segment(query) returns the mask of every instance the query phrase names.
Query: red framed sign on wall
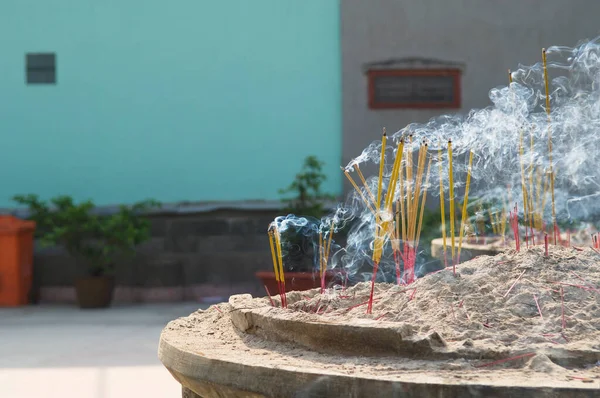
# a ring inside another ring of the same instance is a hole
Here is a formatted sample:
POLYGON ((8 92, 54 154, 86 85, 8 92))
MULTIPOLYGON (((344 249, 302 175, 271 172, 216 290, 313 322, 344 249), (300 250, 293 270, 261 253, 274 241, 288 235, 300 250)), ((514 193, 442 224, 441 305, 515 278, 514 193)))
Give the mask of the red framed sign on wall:
POLYGON ((455 109, 461 107, 461 69, 375 69, 367 71, 368 85, 368 101, 370 109, 399 109, 403 108, 414 109, 431 109, 448 108, 455 109))

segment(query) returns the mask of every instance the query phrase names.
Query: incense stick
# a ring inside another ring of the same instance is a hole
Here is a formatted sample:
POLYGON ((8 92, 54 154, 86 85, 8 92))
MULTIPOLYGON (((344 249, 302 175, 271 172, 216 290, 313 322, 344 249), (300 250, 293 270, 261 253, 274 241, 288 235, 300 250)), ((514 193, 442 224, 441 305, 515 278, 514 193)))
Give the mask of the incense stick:
POLYGON ((282 306, 287 309, 287 302, 285 282, 285 278, 283 266, 283 259, 281 245, 281 238, 280 233, 277 227, 275 227, 274 234, 276 243, 276 247, 279 264, 279 272, 281 284, 282 296, 283 301, 282 306))
POLYGON ((506 298, 508 295, 512 290, 524 274, 526 271, 527 270, 523 270, 523 271, 519 276, 513 283, 506 293, 504 294, 503 298, 506 298))
POLYGON ((376 201, 376 199, 371 190, 358 164, 355 167, 356 172, 364 186, 372 201, 374 204, 376 201))
POLYGON ((428 163, 426 175, 425 184, 422 195, 421 205, 421 209, 416 237, 416 241, 414 247, 415 250, 417 250, 420 238, 420 235, 423 222, 425 205, 427 197, 428 186, 429 182, 430 170, 433 158, 431 156, 428 163))
POLYGON ((471 177, 473 156, 473 151, 470 151, 469 164, 468 168, 467 179, 465 189, 465 195, 463 201, 462 217, 461 222, 459 237, 459 243, 457 257, 456 263, 460 263, 460 257, 462 245, 464 231, 465 221, 467 213, 467 209, 469 189, 471 177))
POLYGON ((381 230, 381 213, 380 215, 383 178, 387 137, 385 129, 383 131, 380 162, 377 197, 376 208, 376 214, 375 221, 376 221, 374 246, 372 260, 373 258, 373 272, 370 295, 367 308, 367 314, 372 314, 372 309, 374 288, 378 267, 379 261, 381 257, 383 249, 383 243, 384 237, 381 236, 383 232, 381 230))
POLYGON ((361 189, 358 186, 352 177, 347 170, 342 169, 344 170, 344 173, 347 178, 353 186, 362 199, 365 204, 374 215, 375 211, 361 189))
POLYGON ((274 234, 271 226, 268 232, 271 251, 275 277, 278 287, 279 294, 281 299, 282 305, 283 307, 283 298, 281 288, 281 281, 279 273, 279 266, 276 253, 274 241, 275 241, 274 234))
POLYGON ((441 220, 442 236, 443 242, 443 246, 444 266, 447 267, 447 256, 446 252, 447 248, 446 232, 445 217, 444 189, 443 184, 443 178, 442 151, 441 146, 438 151, 439 172, 440 186, 440 202, 441 220))
POLYGON ((454 189, 453 174, 452 151, 452 143, 450 139, 448 142, 448 149, 449 171, 449 191, 450 199, 449 197, 450 205, 450 222, 451 244, 451 256, 453 267, 453 271, 454 275, 456 274, 455 253, 455 223, 454 219, 455 215, 454 198, 454 189))
POLYGON ((537 296, 534 294, 533 296, 541 319, 543 320, 544 319, 542 313, 538 300, 537 296))
POLYGON ((550 174, 550 179, 552 206, 552 215, 554 239, 554 244, 557 245, 557 232, 556 234, 557 227, 556 216, 554 184, 553 159, 552 156, 552 142, 551 119, 550 97, 549 88, 549 82, 548 78, 547 67, 546 50, 542 48, 543 67, 545 88, 546 106, 546 110, 548 121, 548 151, 550 174))

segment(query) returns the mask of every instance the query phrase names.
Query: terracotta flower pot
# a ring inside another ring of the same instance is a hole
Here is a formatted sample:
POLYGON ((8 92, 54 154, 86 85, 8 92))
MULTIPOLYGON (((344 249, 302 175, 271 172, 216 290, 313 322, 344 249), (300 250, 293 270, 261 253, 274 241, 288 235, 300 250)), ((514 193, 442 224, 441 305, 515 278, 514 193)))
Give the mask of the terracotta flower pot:
MULTIPOLYGON (((304 291, 320 287, 321 285, 320 277, 318 272, 313 273, 303 272, 293 273, 295 272, 285 273, 285 282, 286 292, 295 291, 304 291)), ((271 295, 276 295, 278 292, 278 285, 275 277, 275 273, 270 271, 258 271, 255 275, 268 290, 271 295)), ((325 285, 329 286, 334 279, 336 274, 332 272, 327 272, 325 276, 325 285)))
POLYGON ((94 277, 82 278, 76 280, 75 285, 77 300, 81 309, 104 308, 109 307, 112 301, 114 288, 115 286, 114 277, 110 276, 98 276, 94 277))

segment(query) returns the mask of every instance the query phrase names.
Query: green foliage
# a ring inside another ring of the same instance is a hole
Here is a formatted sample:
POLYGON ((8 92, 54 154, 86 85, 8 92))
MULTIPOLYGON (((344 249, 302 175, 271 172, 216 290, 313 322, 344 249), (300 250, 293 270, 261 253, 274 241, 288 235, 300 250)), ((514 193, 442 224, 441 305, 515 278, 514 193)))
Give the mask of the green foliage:
POLYGON ((305 160, 302 169, 296 176, 293 182, 286 188, 279 191, 281 195, 294 194, 294 197, 283 199, 286 204, 285 211, 299 216, 310 216, 320 219, 325 213, 324 205, 326 201, 336 199, 333 195, 326 194, 321 191, 321 186, 326 179, 326 175, 321 171, 324 163, 320 161, 314 156, 308 156, 305 160))
POLYGON ((113 215, 104 216, 92 213, 96 206, 90 200, 76 204, 70 196, 60 196, 53 198, 48 202, 39 199, 35 194, 14 196, 14 201, 29 208, 29 218, 37 223, 36 235, 44 246, 62 246, 78 260, 85 260, 89 274, 95 276, 113 273, 117 256, 134 253, 135 246, 149 239, 150 221, 140 215, 153 208, 160 207, 158 202, 151 200, 140 202, 130 206, 120 206, 119 211, 113 215))

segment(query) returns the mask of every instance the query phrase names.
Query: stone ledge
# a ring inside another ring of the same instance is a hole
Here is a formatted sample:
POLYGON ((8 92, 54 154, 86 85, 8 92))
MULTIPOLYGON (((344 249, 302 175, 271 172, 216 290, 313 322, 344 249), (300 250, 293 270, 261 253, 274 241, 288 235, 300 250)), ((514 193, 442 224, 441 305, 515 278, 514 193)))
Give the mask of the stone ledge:
MULTIPOLYGON (((164 303, 173 302, 192 301, 209 304, 226 300, 229 296, 241 293, 255 290, 254 285, 246 284, 239 284, 227 286, 223 286, 206 284, 199 284, 197 285, 187 286, 148 288, 117 286, 114 293, 113 303, 117 304, 138 303, 164 303)), ((76 297, 75 288, 71 286, 51 286, 41 288, 39 298, 40 303, 65 304, 74 304, 77 302, 76 297)))

